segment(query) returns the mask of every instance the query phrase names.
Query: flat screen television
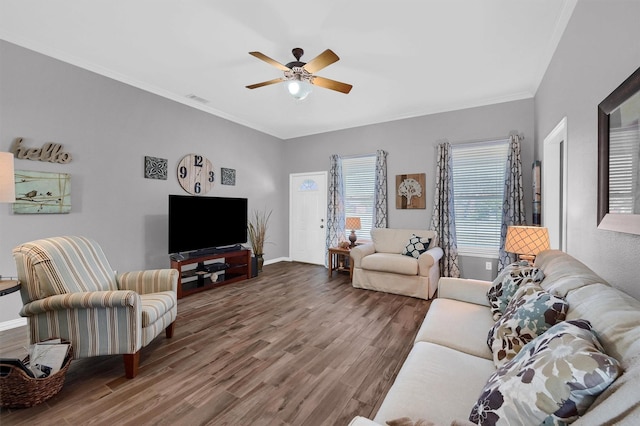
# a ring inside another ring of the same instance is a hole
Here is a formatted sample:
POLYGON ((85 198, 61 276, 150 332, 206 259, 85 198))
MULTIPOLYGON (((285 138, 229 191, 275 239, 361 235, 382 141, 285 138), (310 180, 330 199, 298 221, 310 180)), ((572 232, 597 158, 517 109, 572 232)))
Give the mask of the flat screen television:
POLYGON ((168 253, 176 253, 194 251, 245 243, 247 239, 247 205, 247 198, 208 197, 198 196, 169 195, 168 210, 168 253))

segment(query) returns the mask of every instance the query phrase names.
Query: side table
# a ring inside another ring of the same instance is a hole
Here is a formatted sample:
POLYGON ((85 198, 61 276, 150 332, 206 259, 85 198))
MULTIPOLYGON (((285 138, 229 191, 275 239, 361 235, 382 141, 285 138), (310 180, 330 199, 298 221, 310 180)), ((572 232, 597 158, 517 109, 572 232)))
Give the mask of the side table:
POLYGON ((21 285, 19 281, 15 280, 0 280, 0 296, 3 296, 14 292, 18 290, 19 290, 21 285))
POLYGON ((329 271, 328 269, 329 278, 332 278, 333 271, 348 271, 349 273, 350 279, 352 279, 353 271, 350 265, 350 249, 348 248, 332 247, 328 249, 328 261, 329 271))

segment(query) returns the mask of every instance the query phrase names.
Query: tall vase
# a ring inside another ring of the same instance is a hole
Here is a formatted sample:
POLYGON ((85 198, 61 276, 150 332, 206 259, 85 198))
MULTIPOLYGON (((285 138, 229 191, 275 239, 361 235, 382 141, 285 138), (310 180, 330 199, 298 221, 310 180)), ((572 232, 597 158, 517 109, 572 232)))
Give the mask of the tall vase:
POLYGON ((258 272, 260 272, 263 270, 264 260, 263 254, 255 254, 255 255, 257 259, 257 264, 258 272))

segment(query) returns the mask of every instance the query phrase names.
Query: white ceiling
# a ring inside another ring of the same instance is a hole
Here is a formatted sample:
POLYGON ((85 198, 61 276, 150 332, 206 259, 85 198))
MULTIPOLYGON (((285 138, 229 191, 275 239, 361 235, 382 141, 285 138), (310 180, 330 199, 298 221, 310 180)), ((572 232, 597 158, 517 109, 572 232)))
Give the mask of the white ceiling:
POLYGON ((0 0, 0 38, 283 139, 416 116, 532 97, 537 89, 577 0, 365 0, 304 2, 299 0, 90 0, 0 0), (306 63, 329 47, 342 59, 316 74, 354 85, 349 95, 317 87, 305 100, 295 102, 280 84, 249 90, 244 86, 282 76, 281 71, 247 54, 256 50, 284 64, 294 60, 290 49, 301 46, 306 52, 302 59, 306 63), (206 99, 206 105, 186 98, 190 94, 206 99))

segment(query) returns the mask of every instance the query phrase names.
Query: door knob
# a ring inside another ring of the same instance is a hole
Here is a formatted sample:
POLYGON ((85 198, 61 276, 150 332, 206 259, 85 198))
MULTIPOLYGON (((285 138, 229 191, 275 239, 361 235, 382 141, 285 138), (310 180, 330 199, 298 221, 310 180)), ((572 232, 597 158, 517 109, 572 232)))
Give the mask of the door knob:
POLYGON ((323 226, 322 224, 320 227, 321 229, 325 227, 323 226))

